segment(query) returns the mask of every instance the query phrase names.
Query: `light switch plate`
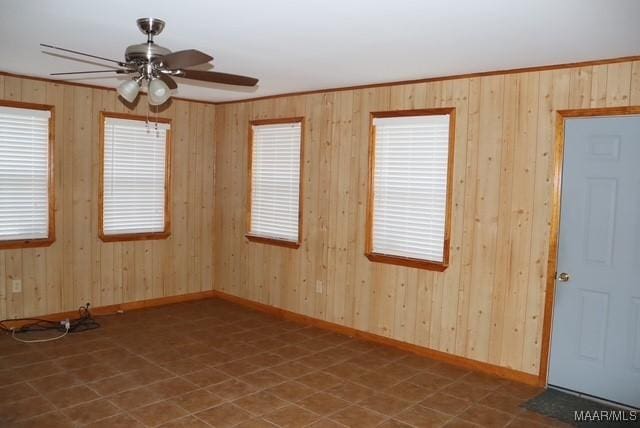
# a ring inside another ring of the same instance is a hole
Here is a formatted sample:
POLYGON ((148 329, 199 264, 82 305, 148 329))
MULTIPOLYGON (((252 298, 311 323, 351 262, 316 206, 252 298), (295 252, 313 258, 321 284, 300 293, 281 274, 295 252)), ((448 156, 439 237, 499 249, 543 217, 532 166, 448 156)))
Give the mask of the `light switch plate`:
POLYGON ((15 293, 21 293, 22 291, 22 283, 20 279, 13 279, 12 282, 12 292, 15 293))

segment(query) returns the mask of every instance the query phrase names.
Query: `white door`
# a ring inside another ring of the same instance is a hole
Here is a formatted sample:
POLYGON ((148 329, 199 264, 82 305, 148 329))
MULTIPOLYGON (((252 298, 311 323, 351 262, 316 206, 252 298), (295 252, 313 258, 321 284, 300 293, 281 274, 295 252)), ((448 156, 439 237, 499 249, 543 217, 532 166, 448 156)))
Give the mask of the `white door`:
POLYGON ((566 120, 559 250, 557 271, 562 278, 557 278, 549 375, 549 384, 635 407, 640 407, 640 116, 570 119, 566 120))

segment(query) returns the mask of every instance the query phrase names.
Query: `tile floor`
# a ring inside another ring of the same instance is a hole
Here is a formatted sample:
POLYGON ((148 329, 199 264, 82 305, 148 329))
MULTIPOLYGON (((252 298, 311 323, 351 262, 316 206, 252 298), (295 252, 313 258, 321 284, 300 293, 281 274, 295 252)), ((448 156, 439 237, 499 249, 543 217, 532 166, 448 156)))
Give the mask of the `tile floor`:
POLYGON ((317 329, 280 320, 224 301, 214 299, 168 306, 99 318, 102 329, 71 335, 59 341, 41 344, 22 344, 0 335, 0 427, 211 427, 385 427, 560 426, 556 421, 521 409, 518 405, 540 391, 530 387, 471 372, 432 360, 317 329))

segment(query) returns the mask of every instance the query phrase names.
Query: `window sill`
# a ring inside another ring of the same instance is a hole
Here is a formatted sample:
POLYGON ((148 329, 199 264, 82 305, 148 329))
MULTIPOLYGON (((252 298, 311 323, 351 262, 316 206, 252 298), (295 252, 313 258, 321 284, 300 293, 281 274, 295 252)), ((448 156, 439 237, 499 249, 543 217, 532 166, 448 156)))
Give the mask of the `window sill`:
POLYGON ((55 242, 55 238, 45 238, 41 239, 21 240, 0 241, 0 250, 17 249, 28 248, 47 247, 51 245, 55 242))
POLYGON ((131 234, 109 235, 99 234, 99 238, 104 242, 118 242, 129 241, 152 240, 158 240, 167 239, 171 235, 170 232, 161 232, 157 233, 139 233, 131 234))
POLYGON ((449 263, 440 262, 436 262, 420 259, 397 256, 375 253, 366 253, 365 255, 370 261, 375 262, 384 263, 421 269, 441 272, 447 269, 449 263))
POLYGON ((280 246, 289 248, 296 249, 300 247, 300 243, 295 241, 289 241, 281 239, 271 238, 254 235, 250 234, 246 234, 245 237, 250 241, 265 244, 280 246))

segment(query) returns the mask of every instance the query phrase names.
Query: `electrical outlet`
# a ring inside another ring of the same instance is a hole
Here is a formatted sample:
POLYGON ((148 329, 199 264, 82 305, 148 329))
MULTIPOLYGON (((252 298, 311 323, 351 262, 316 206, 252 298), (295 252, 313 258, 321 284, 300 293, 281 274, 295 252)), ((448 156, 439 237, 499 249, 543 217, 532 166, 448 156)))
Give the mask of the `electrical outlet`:
POLYGON ((22 291, 22 284, 20 279, 13 279, 12 282, 12 289, 13 293, 21 293, 22 291))
POLYGON ((323 284, 321 280, 317 280, 316 283, 316 293, 322 293, 323 291, 323 284))

